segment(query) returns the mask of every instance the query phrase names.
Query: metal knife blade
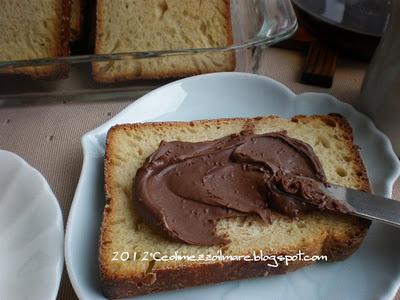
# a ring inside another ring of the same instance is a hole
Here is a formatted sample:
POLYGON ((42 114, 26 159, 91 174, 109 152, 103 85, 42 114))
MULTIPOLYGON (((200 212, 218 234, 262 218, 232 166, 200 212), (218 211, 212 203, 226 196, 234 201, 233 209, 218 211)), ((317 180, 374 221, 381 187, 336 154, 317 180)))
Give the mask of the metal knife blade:
POLYGON ((372 194, 336 185, 329 183, 329 185, 323 189, 328 195, 342 202, 352 210, 352 214, 364 218, 385 223, 393 226, 400 227, 400 201, 395 200, 372 194))

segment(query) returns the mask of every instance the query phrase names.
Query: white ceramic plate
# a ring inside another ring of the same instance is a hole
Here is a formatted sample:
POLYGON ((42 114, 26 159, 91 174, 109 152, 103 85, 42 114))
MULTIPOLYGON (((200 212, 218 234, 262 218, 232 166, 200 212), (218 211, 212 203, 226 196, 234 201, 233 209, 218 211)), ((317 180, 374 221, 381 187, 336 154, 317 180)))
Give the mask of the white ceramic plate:
POLYGON ((64 234, 62 214, 57 200, 44 177, 36 170, 15 154, 0 149, 0 299, 11 299, 15 300, 24 299, 56 299, 63 268, 64 258, 63 252, 64 234))
MULTIPOLYGON (((71 281, 78 296, 82 299, 103 299, 99 285, 97 252, 99 231, 104 203, 103 180, 103 159, 106 133, 109 128, 117 123, 178 120, 230 117, 246 117, 275 114, 287 118, 299 114, 315 114, 340 113, 348 119, 354 129, 355 141, 362 149, 362 155, 368 170, 373 189, 381 195, 390 196, 393 183, 399 174, 399 163, 387 138, 375 128, 371 121, 347 104, 340 102, 330 95, 310 93, 296 95, 280 83, 265 77, 242 73, 218 73, 184 79, 167 85, 152 92, 138 100, 105 124, 83 136, 84 161, 80 180, 76 192, 68 221, 65 247, 67 267, 71 281)), ((263 299, 267 296, 272 299, 390 299, 394 294, 400 282, 400 230, 377 224, 373 224, 363 245, 354 255, 345 261, 311 266, 287 275, 238 281, 155 294, 143 297, 149 299, 263 299)))

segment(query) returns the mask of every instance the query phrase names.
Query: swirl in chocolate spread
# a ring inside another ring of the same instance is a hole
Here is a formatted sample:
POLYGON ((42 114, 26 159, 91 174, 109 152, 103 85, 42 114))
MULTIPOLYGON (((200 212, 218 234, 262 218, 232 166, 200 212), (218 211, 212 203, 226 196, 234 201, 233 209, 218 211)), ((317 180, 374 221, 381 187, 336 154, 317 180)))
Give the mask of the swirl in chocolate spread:
POLYGON ((134 202, 144 221, 172 238, 189 244, 204 245, 226 244, 230 240, 216 234, 216 222, 223 218, 247 215, 257 215, 266 223, 271 223, 271 209, 291 217, 296 217, 299 213, 317 209, 325 209, 347 213, 348 209, 332 198, 323 193, 319 187, 326 184, 326 177, 320 162, 310 146, 304 142, 288 137, 284 131, 257 135, 245 130, 239 134, 235 134, 211 141, 193 143, 176 141, 170 142, 161 142, 159 148, 149 157, 137 172, 134 182, 134 202))

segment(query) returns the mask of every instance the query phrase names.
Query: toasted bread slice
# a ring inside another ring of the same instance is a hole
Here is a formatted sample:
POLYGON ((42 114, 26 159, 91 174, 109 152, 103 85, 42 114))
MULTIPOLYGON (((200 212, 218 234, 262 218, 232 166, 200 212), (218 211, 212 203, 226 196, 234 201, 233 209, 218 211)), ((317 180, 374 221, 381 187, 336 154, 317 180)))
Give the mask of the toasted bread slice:
POLYGON ((287 266, 281 262, 278 267, 271 267, 268 262, 242 261, 209 262, 189 261, 168 261, 162 262, 151 259, 149 253, 171 256, 177 251, 180 255, 214 255, 220 250, 226 255, 243 255, 262 250, 265 255, 294 255, 300 251, 308 255, 326 255, 329 261, 341 260, 352 254, 360 245, 371 222, 352 216, 318 211, 303 214, 297 219, 291 219, 275 212, 273 224, 268 225, 255 216, 240 217, 220 220, 217 226, 217 233, 227 235, 231 242, 221 248, 217 246, 208 247, 190 245, 170 240, 144 223, 134 208, 132 196, 132 182, 138 169, 149 155, 155 151, 162 140, 171 141, 176 140, 193 142, 217 139, 247 129, 253 129, 255 133, 262 133, 286 130, 289 136, 303 141, 311 145, 321 162, 329 182, 366 191, 370 190, 367 174, 357 147, 353 144, 352 129, 344 118, 338 115, 326 116, 297 116, 288 121, 275 116, 268 117, 209 120, 186 122, 150 123, 117 125, 109 130, 107 138, 105 162, 105 188, 106 202, 101 230, 99 258, 103 293, 109 298, 118 298, 229 280, 283 273, 294 270, 313 262, 295 261, 287 266))
MULTIPOLYGON (((132 52, 225 47, 232 44, 233 39, 230 12, 230 1, 226 0, 135 0, 114 1, 110 0, 97 0, 96 34, 95 43, 95 54, 102 54, 132 52)), ((233 52, 214 52, 214 53, 183 55, 135 60, 103 62, 93 62, 93 74, 96 81, 101 82, 113 82, 137 79, 153 79, 188 76, 203 73, 223 71, 232 71, 235 67, 235 57, 233 52)))
MULTIPOLYGON (((70 0, 37 0, 27 1, 1 0, 0 19, 0 26, 2 34, 0 41, 0 61, 29 60, 43 58, 51 58, 69 55, 69 29, 70 9, 71 4, 70 0)), ((0 69, 0 74, 22 74, 37 78, 49 78, 63 76, 68 72, 68 66, 64 64, 59 65, 47 65, 35 67, 24 67, 12 68, 12 67, 0 69)))

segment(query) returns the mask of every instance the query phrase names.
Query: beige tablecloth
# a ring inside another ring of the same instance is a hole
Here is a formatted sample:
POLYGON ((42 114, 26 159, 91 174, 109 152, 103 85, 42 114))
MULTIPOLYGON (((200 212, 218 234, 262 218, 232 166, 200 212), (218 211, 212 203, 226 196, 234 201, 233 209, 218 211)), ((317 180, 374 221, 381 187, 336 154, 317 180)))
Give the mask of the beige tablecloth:
MULTIPOLYGON (((14 152, 23 158, 45 176, 56 195, 62 208, 65 223, 66 223, 75 189, 78 181, 82 162, 82 154, 80 139, 84 133, 98 126, 112 117, 133 101, 132 100, 115 102, 52 104, 27 107, 18 107, 0 108, 0 148, 14 152)), ((297 93, 313 91, 329 92, 341 100, 352 103, 357 99, 360 87, 367 65, 360 62, 344 59, 339 59, 333 86, 331 89, 323 89, 300 84, 298 80, 304 58, 301 53, 273 48, 264 51, 261 73, 271 77, 283 83, 297 93)), ((65 269, 59 293, 59 299, 76 299, 75 294, 70 283, 65 269)), ((393 198, 400 199, 400 181, 396 182, 393 194, 393 198)), ((399 293, 395 299, 400 300, 399 293)))

